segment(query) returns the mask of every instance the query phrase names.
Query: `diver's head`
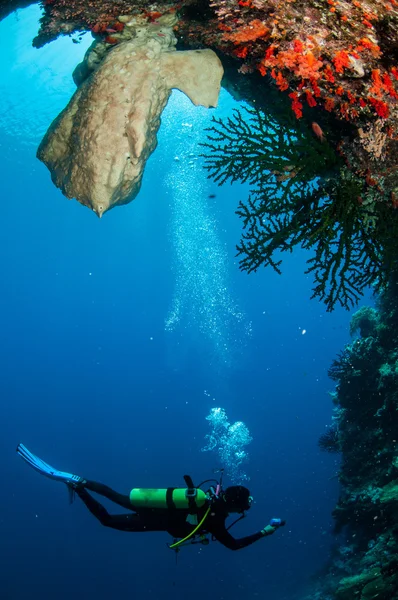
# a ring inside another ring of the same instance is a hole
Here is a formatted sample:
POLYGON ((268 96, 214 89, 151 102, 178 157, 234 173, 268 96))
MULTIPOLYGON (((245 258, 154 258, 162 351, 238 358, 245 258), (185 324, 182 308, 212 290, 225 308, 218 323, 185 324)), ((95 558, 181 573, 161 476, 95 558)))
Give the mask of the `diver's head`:
POLYGON ((226 489, 223 494, 223 498, 226 504, 227 511, 233 513, 242 513, 250 508, 253 500, 249 490, 246 487, 239 485, 235 486, 231 486, 226 489))

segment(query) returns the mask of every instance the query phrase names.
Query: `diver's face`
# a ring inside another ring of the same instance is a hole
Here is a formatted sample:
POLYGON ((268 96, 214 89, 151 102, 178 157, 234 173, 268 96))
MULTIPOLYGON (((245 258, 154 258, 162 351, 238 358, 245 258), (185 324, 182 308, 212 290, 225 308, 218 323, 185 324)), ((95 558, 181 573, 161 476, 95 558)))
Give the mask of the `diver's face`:
POLYGON ((243 504, 245 504, 244 508, 242 505, 242 510, 247 511, 250 509, 253 501, 253 497, 252 496, 248 496, 247 501, 243 504))
POLYGON ((229 513, 237 513, 239 514, 250 509, 253 502, 253 497, 251 496, 247 496, 249 497, 245 500, 241 499, 240 506, 238 506, 235 504, 230 503, 226 502, 227 506, 227 509, 229 513))

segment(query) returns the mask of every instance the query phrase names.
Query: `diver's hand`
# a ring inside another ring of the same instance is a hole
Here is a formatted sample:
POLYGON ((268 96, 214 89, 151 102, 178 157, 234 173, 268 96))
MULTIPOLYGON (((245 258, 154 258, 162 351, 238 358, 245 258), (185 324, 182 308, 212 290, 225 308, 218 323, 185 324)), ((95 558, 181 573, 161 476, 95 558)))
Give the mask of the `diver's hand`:
POLYGON ((275 518, 271 519, 269 524, 263 529, 261 531, 262 535, 265 536, 271 535, 280 527, 285 525, 287 521, 278 518, 275 518))
POLYGON ((266 527, 261 530, 262 535, 264 536, 268 536, 273 534, 276 530, 276 528, 270 525, 267 525, 266 527))

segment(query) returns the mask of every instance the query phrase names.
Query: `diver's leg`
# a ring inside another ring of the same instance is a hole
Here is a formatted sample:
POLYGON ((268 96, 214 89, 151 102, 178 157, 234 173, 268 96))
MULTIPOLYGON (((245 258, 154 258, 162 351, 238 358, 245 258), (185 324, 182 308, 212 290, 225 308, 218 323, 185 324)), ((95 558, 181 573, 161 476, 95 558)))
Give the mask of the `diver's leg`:
POLYGON ((134 510, 134 507, 131 505, 130 500, 128 495, 124 495, 117 492, 105 485, 94 481, 84 480, 85 481, 81 484, 81 488, 84 488, 103 496, 115 503, 127 509, 134 510))
POLYGON ((99 520, 102 525, 119 530, 133 532, 154 531, 158 530, 158 525, 156 522, 152 523, 148 523, 140 517, 140 515, 134 513, 115 515, 110 515, 104 507, 88 493, 86 489, 80 487, 75 490, 75 492, 84 503, 91 513, 99 520))

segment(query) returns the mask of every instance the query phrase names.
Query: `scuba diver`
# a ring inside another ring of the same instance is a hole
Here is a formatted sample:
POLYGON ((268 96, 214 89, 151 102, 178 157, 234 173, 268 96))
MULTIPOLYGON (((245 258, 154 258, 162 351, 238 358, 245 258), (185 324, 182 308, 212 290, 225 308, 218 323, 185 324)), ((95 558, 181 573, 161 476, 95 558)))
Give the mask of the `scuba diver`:
POLYGON ((90 481, 69 473, 58 471, 30 452, 23 444, 18 444, 17 451, 20 457, 39 473, 52 479, 66 484, 72 501, 75 494, 82 500, 88 509, 99 521, 102 525, 126 532, 163 531, 168 532, 175 540, 169 547, 177 551, 186 543, 209 543, 206 533, 232 551, 241 549, 273 533, 281 526, 285 525, 285 521, 275 517, 261 530, 251 535, 238 539, 234 538, 228 531, 230 527, 245 516, 245 511, 249 510, 253 500, 248 489, 240 485, 222 488, 222 480, 206 480, 196 488, 188 475, 183 476, 187 487, 183 488, 151 489, 133 488, 129 495, 123 495, 100 483, 90 481), (89 491, 101 495, 129 511, 129 513, 112 515, 94 498, 90 495, 89 491), (226 518, 232 513, 237 513, 241 515, 227 528, 225 524, 226 518), (206 493, 200 486, 210 482, 214 483, 206 493))

